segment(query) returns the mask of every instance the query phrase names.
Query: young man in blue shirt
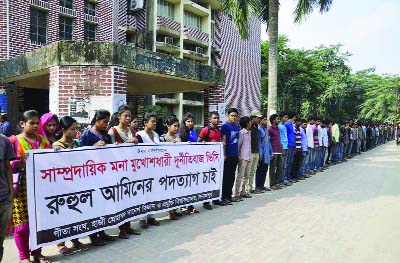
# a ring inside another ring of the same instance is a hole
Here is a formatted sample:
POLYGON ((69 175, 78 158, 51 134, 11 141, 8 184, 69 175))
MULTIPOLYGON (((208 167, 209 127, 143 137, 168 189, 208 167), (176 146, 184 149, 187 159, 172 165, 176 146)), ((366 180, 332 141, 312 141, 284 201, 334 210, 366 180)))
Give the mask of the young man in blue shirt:
POLYGON ((239 127, 237 124, 238 116, 238 110, 235 108, 229 108, 227 114, 228 112, 228 121, 223 124, 221 128, 222 141, 224 146, 224 160, 225 158, 224 167, 222 189, 222 201, 215 201, 214 204, 219 205, 232 205, 232 189, 234 184, 236 171, 238 163, 238 149, 239 127))

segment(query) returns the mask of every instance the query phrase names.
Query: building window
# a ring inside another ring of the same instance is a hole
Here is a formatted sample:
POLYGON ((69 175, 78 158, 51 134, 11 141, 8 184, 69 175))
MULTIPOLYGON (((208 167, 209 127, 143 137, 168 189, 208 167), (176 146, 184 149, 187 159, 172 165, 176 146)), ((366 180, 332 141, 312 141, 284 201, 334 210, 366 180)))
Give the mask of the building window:
POLYGON ((59 36, 60 40, 72 40, 73 24, 73 19, 69 17, 61 16, 60 15, 59 32, 59 36))
POLYGON ((199 102, 203 102, 203 94, 201 93, 194 93, 190 92, 187 92, 183 93, 183 100, 195 101, 199 102))
POLYGON ((184 17, 184 25, 190 27, 191 27, 200 31, 202 31, 202 17, 195 14, 191 12, 185 10, 184 17))
POLYGON ((96 4, 92 2, 88 1, 85 1, 84 10, 84 12, 85 14, 95 16, 96 14, 96 4))
POLYGON ((47 13, 44 11, 33 8, 31 8, 30 13, 30 37, 31 41, 39 43, 46 43, 47 37, 47 29, 46 31, 47 25, 47 13))
POLYGON ((158 5, 158 15, 160 16, 167 17, 173 19, 174 19, 174 8, 173 4, 164 0, 159 0, 158 5))
POLYGON ((193 117, 194 125, 198 126, 202 126, 203 124, 203 107, 199 106, 188 106, 184 105, 183 108, 183 112, 185 113, 189 112, 191 113, 193 117))
POLYGON ((95 41, 96 39, 96 24, 89 23, 85 22, 84 25, 84 40, 91 41, 95 41))
POLYGON ((60 0, 60 1, 59 5, 66 8, 73 9, 73 0, 60 0))

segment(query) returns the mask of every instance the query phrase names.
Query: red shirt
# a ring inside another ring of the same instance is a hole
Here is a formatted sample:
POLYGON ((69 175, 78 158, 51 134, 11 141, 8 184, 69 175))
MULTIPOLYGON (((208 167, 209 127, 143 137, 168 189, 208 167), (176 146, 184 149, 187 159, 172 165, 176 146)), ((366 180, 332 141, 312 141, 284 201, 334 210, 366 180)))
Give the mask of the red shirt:
POLYGON ((199 135, 200 138, 205 139, 206 142, 220 142, 221 140, 221 132, 219 128, 213 129, 212 127, 210 130, 208 138, 205 137, 207 137, 208 129, 211 127, 204 127, 201 131, 199 135))

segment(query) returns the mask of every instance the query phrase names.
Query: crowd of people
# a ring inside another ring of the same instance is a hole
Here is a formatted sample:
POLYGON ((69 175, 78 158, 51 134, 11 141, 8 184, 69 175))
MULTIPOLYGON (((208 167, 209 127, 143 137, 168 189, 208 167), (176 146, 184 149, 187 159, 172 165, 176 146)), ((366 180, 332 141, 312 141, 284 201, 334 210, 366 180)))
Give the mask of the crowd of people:
MULTIPOLYGON (((361 153, 399 137, 400 127, 395 130, 392 124, 366 123, 351 120, 338 123, 316 117, 300 118, 295 112, 275 114, 268 117, 254 109, 249 116, 239 117, 238 109, 230 108, 227 112, 227 121, 220 126, 220 117, 218 112, 210 112, 209 117, 209 124, 197 133, 194 127, 194 119, 191 113, 186 113, 180 122, 174 114, 168 117, 157 130, 157 116, 152 113, 145 113, 140 131, 138 120, 133 117, 131 109, 127 106, 122 106, 112 116, 108 110, 97 110, 91 123, 91 128, 80 134, 77 129, 77 121, 71 117, 67 116, 60 118, 54 114, 48 113, 41 116, 34 110, 25 111, 20 122, 21 133, 10 137, 0 135, 0 262, 3 255, 3 242, 11 216, 15 243, 18 249, 20 262, 29 262, 32 255, 34 262, 45 263, 52 262, 42 254, 41 249, 29 250, 29 224, 26 179, 28 175, 25 169, 28 150, 52 148, 56 151, 62 149, 72 149, 83 146, 104 146, 108 144, 133 143, 146 143, 150 144, 192 142, 222 142, 224 147, 224 168, 221 199, 204 203, 203 207, 210 211, 216 206, 227 206, 258 194, 282 189, 316 174, 335 164, 346 161, 361 153)), ((89 246, 78 239, 72 239, 72 246, 67 246, 65 241, 56 245, 60 254, 67 255, 88 250, 89 246)), ((89 235, 92 246, 103 246, 113 241, 117 238, 102 231, 89 235)), ((171 220, 177 220, 184 214, 200 213, 193 205, 168 211, 168 215, 171 220)), ((132 235, 142 234, 128 222, 119 226, 119 238, 127 239, 132 235)), ((161 225, 154 216, 150 215, 140 219, 139 224, 142 229, 161 225)))

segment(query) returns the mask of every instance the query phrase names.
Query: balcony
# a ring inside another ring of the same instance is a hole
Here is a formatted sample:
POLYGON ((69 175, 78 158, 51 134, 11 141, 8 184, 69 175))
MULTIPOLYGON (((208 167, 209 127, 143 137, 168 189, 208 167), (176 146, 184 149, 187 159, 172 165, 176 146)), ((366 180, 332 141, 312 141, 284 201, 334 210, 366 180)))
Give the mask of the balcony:
POLYGON ((34 6, 40 9, 47 10, 49 10, 50 6, 48 2, 40 0, 29 0, 29 3, 34 6))
POLYGON ((72 9, 61 6, 59 6, 59 12, 64 15, 71 17, 76 17, 76 11, 72 9))
POLYGON ((197 45, 202 45, 200 46, 208 47, 209 45, 209 34, 206 33, 198 30, 194 28, 186 26, 184 26, 183 35, 184 33, 184 40, 188 40, 187 41, 197 45))
POLYGON ((205 17, 210 15, 211 13, 209 9, 200 5, 200 4, 194 2, 189 0, 183 0, 184 8, 184 9, 193 13, 200 16, 205 17))
POLYGON ((84 15, 84 20, 88 22, 94 23, 98 24, 99 22, 99 18, 96 16, 94 16, 87 14, 84 15))
POLYGON ((157 16, 157 31, 161 32, 172 37, 174 37, 179 38, 181 29, 181 24, 178 22, 170 18, 161 16, 157 16))
POLYGON ((156 48, 157 50, 161 50, 169 53, 176 54, 180 53, 180 47, 176 45, 165 43, 167 42, 156 41, 155 44, 156 44, 156 48))
POLYGON ((183 50, 183 57, 189 59, 196 60, 194 61, 199 61, 203 63, 208 63, 209 59, 209 56, 206 54, 199 53, 191 50, 185 50, 187 49, 183 50))

